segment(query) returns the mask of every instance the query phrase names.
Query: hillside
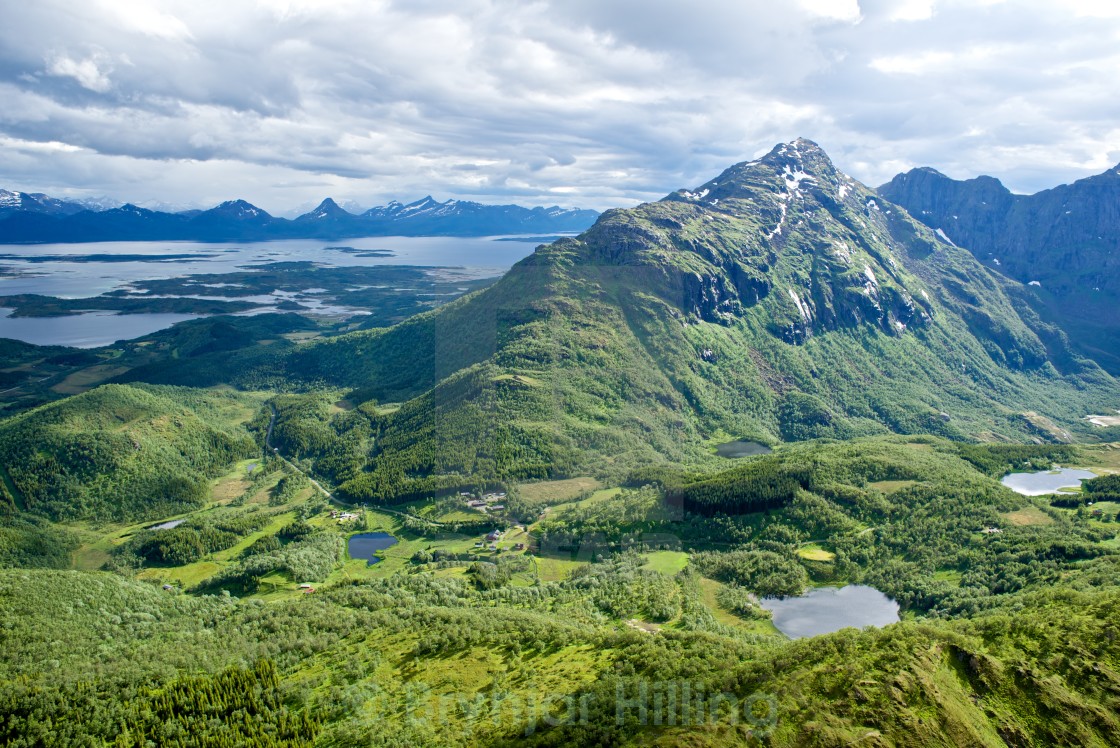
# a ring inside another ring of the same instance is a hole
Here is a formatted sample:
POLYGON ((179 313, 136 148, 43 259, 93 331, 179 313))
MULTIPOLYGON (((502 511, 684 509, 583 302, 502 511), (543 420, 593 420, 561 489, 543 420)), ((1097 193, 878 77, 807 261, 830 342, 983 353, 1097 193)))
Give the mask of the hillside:
POLYGON ((817 145, 801 140, 777 147, 763 159, 734 166, 696 191, 680 190, 655 203, 608 212, 585 234, 541 247, 490 288, 388 329, 353 333, 305 346, 294 353, 286 369, 295 378, 355 388, 354 401, 370 400, 368 428, 377 435, 371 469, 347 481, 342 489, 355 499, 400 497, 477 481, 554 477, 585 470, 616 477, 647 461, 702 461, 710 453, 704 442, 723 437, 754 439, 766 443, 887 433, 933 433, 960 439, 1002 440, 1063 439, 1086 428, 1078 419, 1120 401, 1118 385, 1095 365, 1072 352, 1060 331, 1040 320, 1021 299, 1022 290, 861 185, 838 171, 817 145), (404 403, 397 409, 373 408, 375 403, 404 403))
POLYGON ((1114 311, 1120 298, 1120 256, 1115 252, 1120 242, 1120 171, 1119 166, 1101 174, 1031 195, 1014 195, 995 178, 984 176, 960 182, 929 168, 919 168, 897 176, 878 190, 882 196, 898 204, 931 228, 940 229, 951 241, 973 252, 985 265, 1026 285, 1030 300, 1069 333, 1072 343, 1082 354, 1090 356, 1114 374, 1120 371, 1120 321, 1114 311))
POLYGON ((780 646, 767 646, 699 630, 648 634, 489 603, 490 595, 469 590, 461 581, 422 577, 337 589, 311 599, 268 605, 161 594, 158 588, 102 574, 66 572, 16 573, 0 571, 0 621, 13 636, 0 671, 0 739, 12 746, 96 744, 142 745, 178 737, 181 745, 203 746, 236 736, 236 745, 331 746, 440 745, 444 746, 571 745, 824 746, 861 742, 876 746, 1013 745, 1115 745, 1119 655, 1113 631, 1118 602, 1116 591, 1052 593, 1023 600, 1034 610, 1029 619, 1000 612, 965 622, 902 623, 884 630, 846 631, 780 646), (749 719, 708 712, 717 695, 736 709, 759 702, 749 719), (685 681, 692 694, 691 711, 685 720, 675 699, 685 681), (556 704, 548 722, 535 708, 556 704), (566 698, 588 708, 565 713, 566 698), (645 720, 637 698, 646 688, 645 720))
MULTIPOLYGON (((0 659, 0 743, 13 746, 128 745, 394 746, 761 745, 1113 745, 1120 703, 1116 519, 1086 513, 1014 493, 993 479, 1008 469, 1117 461, 1115 448, 963 444, 925 435, 793 443, 715 474, 661 469, 635 478, 638 485, 552 505, 531 527, 530 552, 503 539, 501 552, 479 548, 477 526, 461 531, 374 509, 352 524, 341 524, 316 492, 281 495, 287 468, 275 459, 249 481, 241 500, 193 512, 174 530, 106 525, 80 541, 105 548, 113 572, 0 569, 0 626, 6 645, 0 659), (757 597, 798 592, 806 585, 869 584, 891 596, 906 612, 901 623, 790 641, 778 633, 757 597), (338 552, 355 530, 385 530, 399 540, 376 566, 338 552), (685 682, 691 695, 687 717, 680 698, 685 682), (306 594, 298 583, 312 579, 317 590, 306 594), (766 507, 742 501, 771 498, 766 507)), ((274 440, 297 462, 305 445, 295 427, 300 413, 331 412, 331 397, 280 396, 274 440)), ((31 566, 5 551, 10 538, 0 523, 0 562, 31 566)), ((358 413, 334 410, 341 421, 358 413)))
POLYGON ((234 424, 252 417, 257 410, 245 396, 146 386, 106 385, 76 396, 30 410, 0 423, 0 468, 4 473, 4 500, 9 506, 58 520, 87 519, 108 520, 141 519, 197 508, 209 493, 208 480, 235 460, 255 454, 259 450, 245 431, 234 424))

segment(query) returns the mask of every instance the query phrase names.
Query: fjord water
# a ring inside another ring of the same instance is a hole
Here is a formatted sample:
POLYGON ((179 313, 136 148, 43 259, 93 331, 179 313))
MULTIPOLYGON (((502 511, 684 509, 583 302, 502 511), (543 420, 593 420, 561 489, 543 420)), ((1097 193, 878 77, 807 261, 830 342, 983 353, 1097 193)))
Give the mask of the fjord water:
POLYGON ((1065 488, 1078 488, 1082 480, 1090 479, 1098 476, 1090 471, 1066 468, 1056 470, 1027 473, 1012 473, 1006 476, 1001 480, 1002 484, 1023 495, 1032 496, 1046 495, 1056 493, 1065 488))
POLYGON ((171 326, 179 322, 197 318, 199 315, 168 313, 158 313, 122 315, 107 311, 96 311, 79 314, 51 317, 11 317, 12 308, 0 308, 0 338, 9 338, 35 344, 67 346, 77 348, 92 348, 109 345, 119 340, 127 340, 143 336, 171 326))
POLYGON ((825 587, 815 588, 798 597, 776 598, 762 598, 760 605, 772 613, 774 626, 785 635, 794 639, 822 635, 848 627, 884 626, 899 621, 899 604, 875 588, 863 585, 850 585, 842 587, 825 587))
MULTIPOLYGON (((35 294, 64 298, 86 298, 129 287, 134 282, 200 274, 236 272, 275 262, 309 262, 336 267, 395 265, 458 268, 468 278, 495 278, 534 250, 537 237, 447 237, 370 237, 337 241, 295 240, 249 243, 149 242, 113 242, 78 244, 0 245, 0 296, 35 294), (370 255, 371 250, 384 250, 384 254, 370 255)), ((142 336, 193 317, 185 314, 140 314, 118 315, 101 312, 45 318, 0 316, 0 336, 43 345, 53 344, 89 348, 142 336)))
POLYGON ((381 561, 375 554, 398 543, 396 538, 385 532, 372 532, 370 533, 362 533, 351 536, 348 541, 348 555, 354 559, 366 559, 371 566, 381 561))

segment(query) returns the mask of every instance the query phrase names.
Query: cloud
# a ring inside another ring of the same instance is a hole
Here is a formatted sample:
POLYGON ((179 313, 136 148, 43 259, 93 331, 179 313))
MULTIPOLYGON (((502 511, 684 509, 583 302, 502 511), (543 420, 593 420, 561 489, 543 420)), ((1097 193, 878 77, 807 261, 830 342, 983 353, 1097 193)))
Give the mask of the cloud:
POLYGON ((73 78, 83 87, 94 92, 103 93, 109 90, 112 85, 108 75, 113 70, 107 56, 101 53, 96 53, 79 61, 65 54, 53 54, 47 63, 46 70, 48 75, 73 78))
POLYGON ((0 187, 81 190, 137 201, 155 199, 194 204, 238 195, 276 211, 331 195, 368 204, 425 195, 535 204, 627 205, 701 183, 731 164, 800 134, 821 142, 841 168, 874 185, 901 169, 928 163, 956 177, 992 172, 1014 189, 1034 190, 1099 171, 1120 157, 1120 82, 1115 75, 1120 16, 1089 0, 983 0, 800 0, 784 3, 743 0, 692 5, 666 0, 538 0, 530 4, 496 0, 341 0, 327 4, 305 0, 227 0, 220 4, 141 0, 72 3, 44 0, 8 8, 0 36, 0 187))

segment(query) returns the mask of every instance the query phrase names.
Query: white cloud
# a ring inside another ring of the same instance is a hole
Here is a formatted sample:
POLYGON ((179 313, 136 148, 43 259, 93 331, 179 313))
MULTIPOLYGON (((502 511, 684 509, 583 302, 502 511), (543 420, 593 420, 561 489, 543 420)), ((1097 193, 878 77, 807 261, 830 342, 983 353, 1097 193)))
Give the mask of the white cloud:
POLYGON ((172 13, 160 10, 159 5, 164 4, 156 0, 102 0, 98 3, 105 13, 115 18, 122 28, 166 40, 190 39, 192 35, 186 24, 172 13))
POLYGON ((1047 0, 799 0, 793 3, 746 0, 687 5, 676 0, 543 0, 516 4, 500 0, 336 0, 226 0, 223 4, 103 0, 80 4, 41 0, 7 8, 0 42, 0 187, 71 189, 193 204, 235 193, 273 210, 332 196, 367 203, 426 194, 536 204, 562 201, 603 208, 648 199, 701 183, 728 165, 800 134, 818 141, 854 176, 876 185, 906 166, 929 164, 957 177, 990 171, 1017 189, 1036 189, 1086 175, 1120 153, 1120 79, 1115 75, 1120 22, 1103 2, 1047 0))
POLYGON ((934 12, 935 0, 900 0, 897 4, 890 15, 891 20, 898 21, 921 21, 931 19, 934 12))
POLYGON ((833 20, 854 22, 860 18, 860 8, 858 0, 797 0, 798 5, 814 16, 833 20))
POLYGON ((102 54, 94 54, 84 59, 77 60, 65 54, 53 54, 47 63, 46 71, 49 75, 73 78, 83 87, 89 90, 101 93, 108 91, 113 85, 107 74, 113 69, 106 55, 102 54))
POLYGON ((30 152, 61 153, 71 153, 83 150, 73 145, 56 141, 34 141, 0 136, 0 148, 18 150, 30 152))
POLYGON ((1120 6, 1112 0, 1067 0, 1067 5, 1077 16, 1107 18, 1116 18, 1120 17, 1120 6))

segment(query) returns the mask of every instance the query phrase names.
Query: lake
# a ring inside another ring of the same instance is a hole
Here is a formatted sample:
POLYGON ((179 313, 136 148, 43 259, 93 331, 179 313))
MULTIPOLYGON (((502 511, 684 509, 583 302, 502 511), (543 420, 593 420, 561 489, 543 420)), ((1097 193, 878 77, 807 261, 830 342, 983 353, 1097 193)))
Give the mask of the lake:
POLYGON ((861 585, 849 585, 840 588, 832 587, 813 588, 799 597, 776 598, 763 598, 759 604, 772 613, 774 626, 780 631, 792 639, 816 636, 833 632, 847 627, 884 626, 899 621, 899 604, 873 587, 861 585))
POLYGON ((367 559, 370 567, 381 560, 375 554, 398 543, 396 538, 387 533, 381 532, 355 534, 348 539, 348 555, 354 559, 367 559))
POLYGON ((1098 476, 1090 471, 1066 468, 1057 470, 1028 473, 1010 473, 1001 480, 1002 484, 1023 495, 1036 496, 1058 493, 1061 488, 1079 488, 1082 480, 1090 479, 1098 476))
POLYGON ((727 458, 738 458, 772 453, 772 449, 758 442, 737 440, 718 445, 716 448, 716 455, 727 458))
POLYGON ((11 317, 12 308, 0 309, 0 338, 8 338, 41 345, 57 345, 78 348, 93 348, 109 345, 119 340, 128 340, 153 333, 182 321, 196 319, 199 315, 167 313, 133 314, 124 315, 109 311, 98 311, 72 315, 48 317, 11 317))
MULTIPOLYGON (((405 265, 435 268, 457 268, 457 277, 479 279, 500 276, 535 249, 538 237, 375 237, 348 239, 343 241, 291 240, 251 243, 150 242, 111 242, 76 244, 0 245, 0 297, 33 294, 71 299, 92 297, 115 291, 128 291, 133 283, 203 274, 239 272, 277 262, 310 262, 329 267, 355 267, 381 265, 405 265)), ((139 314, 117 315, 110 312, 87 313, 54 317, 10 317, 10 310, 0 318, 0 336, 43 345, 63 345, 88 348, 139 337, 193 317, 185 314, 139 314)))
POLYGON ((186 519, 179 519, 164 522, 150 527, 146 529, 155 531, 173 529, 186 522, 186 519))

